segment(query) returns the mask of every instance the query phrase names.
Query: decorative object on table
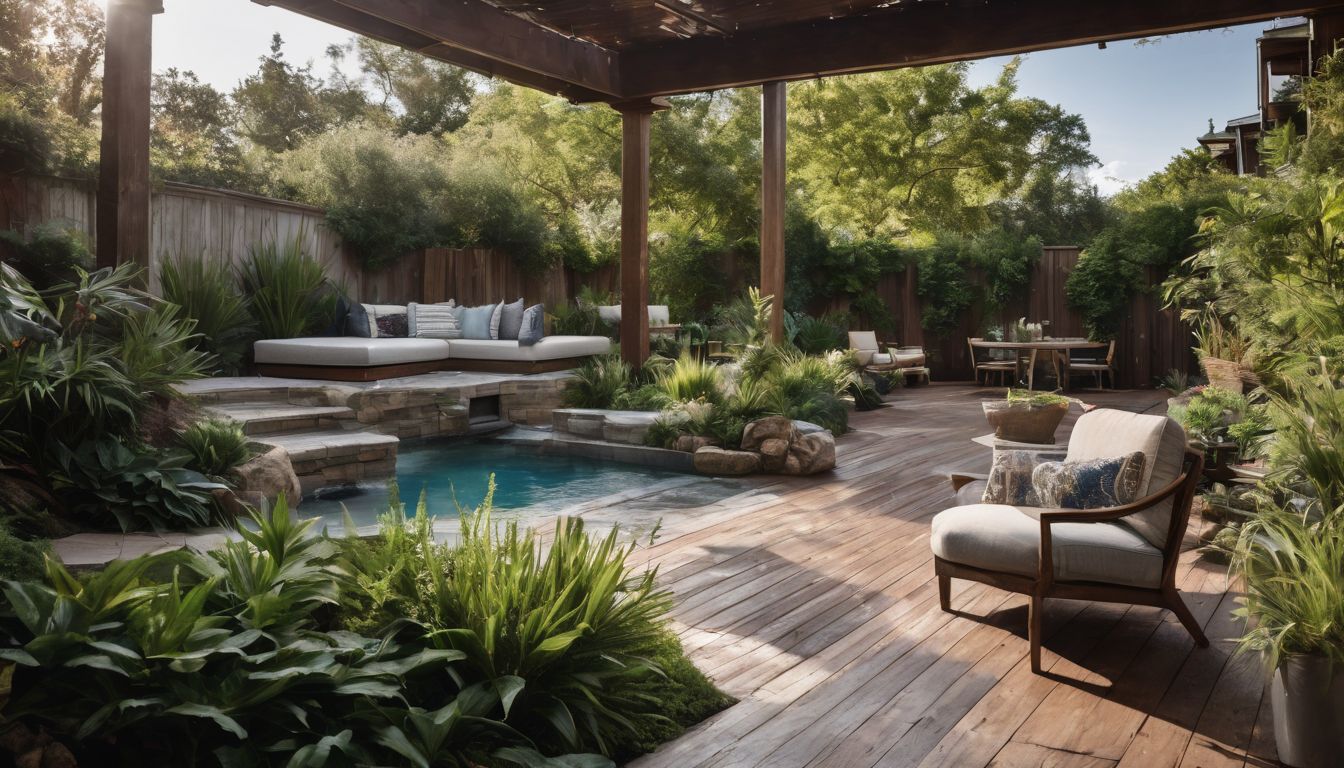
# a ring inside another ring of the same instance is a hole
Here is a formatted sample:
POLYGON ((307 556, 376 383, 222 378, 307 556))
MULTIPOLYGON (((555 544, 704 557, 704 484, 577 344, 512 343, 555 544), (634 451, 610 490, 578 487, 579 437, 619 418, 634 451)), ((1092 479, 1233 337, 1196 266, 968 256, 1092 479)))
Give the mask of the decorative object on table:
MULTIPOLYGON (((1172 610, 1199 647, 1209 645, 1201 626, 1188 609, 1175 586, 1178 559, 1200 473, 1202 454, 1188 449, 1183 428, 1169 418, 1099 408, 1079 418, 1070 437, 1066 462, 1083 462, 1138 451, 1144 455, 1146 468, 1137 493, 1141 498, 1131 504, 1092 510, 1033 508, 1002 504, 965 504, 942 511, 932 521, 930 538, 942 610, 951 612, 951 578, 966 579, 1029 596, 1028 628, 1030 669, 1042 673, 1043 605, 1046 598, 1080 599, 1154 606, 1172 610)), ((980 479, 970 475, 953 475, 955 490, 980 479)))
POLYGON ((1054 443, 1054 434, 1067 412, 1072 401, 1068 397, 1046 393, 1038 393, 1010 388, 1004 401, 983 401, 982 406, 986 419, 995 430, 995 436, 1001 439, 1015 442, 1045 444, 1054 443))
POLYGON ((1025 317, 1021 317, 1015 324, 1013 328, 1013 341, 1021 343, 1029 343, 1035 341, 1041 341, 1044 337, 1043 323, 1028 323, 1025 317))

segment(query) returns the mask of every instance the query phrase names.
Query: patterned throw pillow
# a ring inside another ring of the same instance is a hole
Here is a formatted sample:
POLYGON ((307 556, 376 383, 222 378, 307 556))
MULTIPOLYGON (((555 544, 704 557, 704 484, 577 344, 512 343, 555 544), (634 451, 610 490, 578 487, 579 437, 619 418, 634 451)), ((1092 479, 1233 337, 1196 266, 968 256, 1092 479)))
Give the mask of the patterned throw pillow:
POLYGON ((544 307, 541 303, 527 308, 522 316, 518 338, 519 346, 531 346, 544 337, 544 307))
POLYGON ((369 322, 369 333, 367 337, 374 338, 406 338, 409 334, 409 326, 406 307, 391 305, 381 305, 363 304, 362 307, 366 314, 369 322))
POLYGON ((1031 507, 1040 506, 1033 483, 1033 472, 1041 462, 1061 460, 1062 454, 1031 451, 1019 451, 1005 450, 995 452, 994 459, 982 499, 984 503, 1004 504, 1031 507))
POLYGON ((459 339, 463 336, 458 315, 459 309, 450 301, 446 304, 421 304, 413 303, 408 306, 408 312, 410 328, 410 335, 419 338, 459 339))
POLYGON ((1032 482, 1041 507, 1064 509, 1092 509, 1125 505, 1136 499, 1143 474, 1145 455, 1137 451, 1123 456, 1072 462, 1044 462, 1033 470, 1032 482))
POLYGON ((525 310, 525 305, 522 297, 513 302, 501 305, 500 323, 498 330, 498 339, 514 340, 519 338, 519 332, 522 325, 523 314, 525 310))

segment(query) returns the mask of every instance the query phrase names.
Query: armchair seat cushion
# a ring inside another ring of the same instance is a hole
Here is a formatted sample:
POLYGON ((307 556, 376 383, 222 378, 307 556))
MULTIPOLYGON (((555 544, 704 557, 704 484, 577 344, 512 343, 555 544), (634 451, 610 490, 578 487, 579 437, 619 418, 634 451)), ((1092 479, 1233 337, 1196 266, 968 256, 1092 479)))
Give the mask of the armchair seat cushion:
MULTIPOLYGON (((932 518, 931 545, 933 553, 943 560, 982 569, 1034 577, 1038 571, 1040 540, 1039 508, 982 503, 959 506, 944 511, 932 518)), ((1052 526, 1052 545, 1055 579, 1062 582, 1100 582, 1146 588, 1159 588, 1164 560, 1161 551, 1123 523, 1097 523, 1061 523, 1052 526)))

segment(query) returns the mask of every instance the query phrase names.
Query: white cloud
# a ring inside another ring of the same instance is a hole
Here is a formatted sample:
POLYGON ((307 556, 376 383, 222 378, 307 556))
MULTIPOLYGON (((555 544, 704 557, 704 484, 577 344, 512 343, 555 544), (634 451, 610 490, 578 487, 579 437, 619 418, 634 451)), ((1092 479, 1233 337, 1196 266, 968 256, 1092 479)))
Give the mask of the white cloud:
POLYGON ((1138 180, 1131 177, 1124 169, 1132 164, 1122 160, 1113 160, 1088 170, 1087 175, 1090 182, 1095 185, 1102 196, 1109 196, 1121 191, 1138 180))

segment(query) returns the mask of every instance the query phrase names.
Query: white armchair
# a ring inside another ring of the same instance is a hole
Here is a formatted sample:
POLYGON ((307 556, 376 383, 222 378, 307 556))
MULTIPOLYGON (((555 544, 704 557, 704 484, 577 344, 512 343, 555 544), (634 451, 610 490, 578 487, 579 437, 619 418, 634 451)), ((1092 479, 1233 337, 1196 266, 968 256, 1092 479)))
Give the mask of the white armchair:
POLYGON ((1187 449, 1186 435, 1180 425, 1164 416, 1146 416, 1123 411, 1099 409, 1080 416, 1071 435, 1066 461, 1083 461, 1143 451, 1146 463, 1136 502, 1100 509, 1052 509, 985 503, 967 503, 978 476, 954 475, 953 482, 962 505, 944 511, 933 517, 931 539, 942 609, 950 612, 950 579, 967 579, 1030 596, 1029 627, 1031 669, 1040 673, 1042 605, 1047 597, 1149 605, 1171 609, 1201 648, 1209 643, 1174 586, 1177 560, 1203 464, 1203 455, 1187 449))

